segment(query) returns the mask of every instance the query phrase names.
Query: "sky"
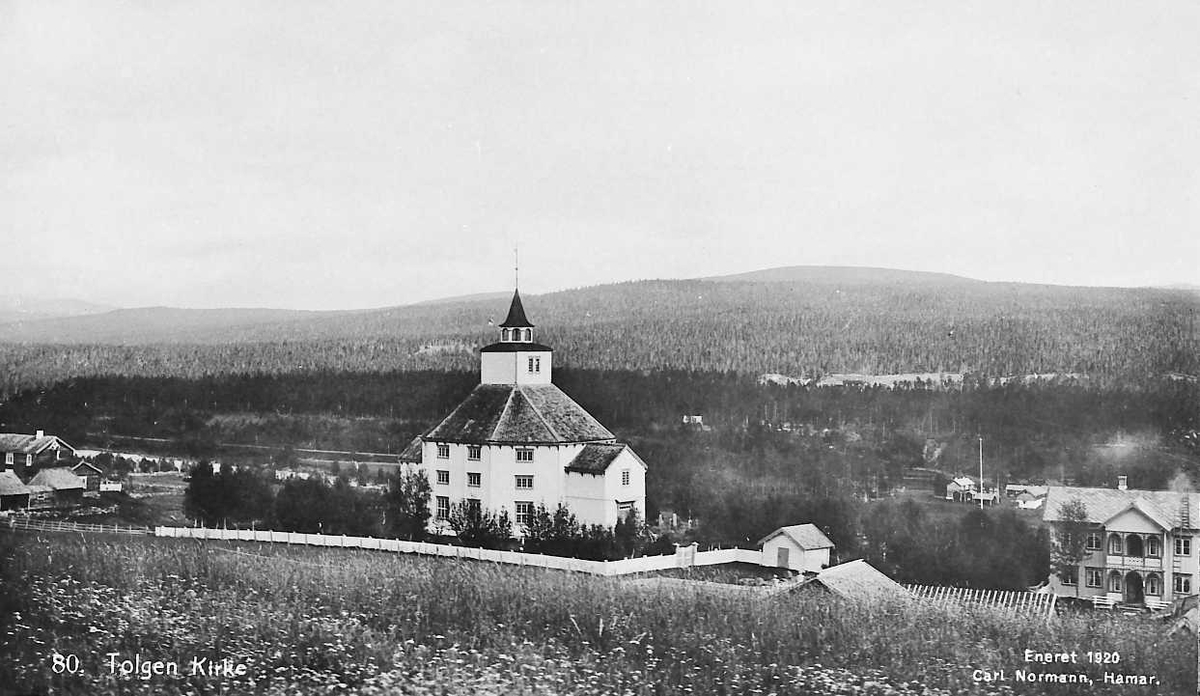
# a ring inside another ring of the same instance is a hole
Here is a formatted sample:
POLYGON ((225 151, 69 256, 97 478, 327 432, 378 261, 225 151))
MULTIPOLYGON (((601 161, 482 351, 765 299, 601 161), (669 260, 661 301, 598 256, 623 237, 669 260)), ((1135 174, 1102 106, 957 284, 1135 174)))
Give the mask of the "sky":
POLYGON ((1200 282, 1200 3, 1186 2, 909 2, 411 2, 0 0, 0 224, 2 293, 74 298, 118 306, 367 308, 511 288, 514 246, 520 246, 521 292, 537 293, 625 280, 711 276, 786 265, 855 265, 946 272, 985 280, 1121 286, 1200 282))

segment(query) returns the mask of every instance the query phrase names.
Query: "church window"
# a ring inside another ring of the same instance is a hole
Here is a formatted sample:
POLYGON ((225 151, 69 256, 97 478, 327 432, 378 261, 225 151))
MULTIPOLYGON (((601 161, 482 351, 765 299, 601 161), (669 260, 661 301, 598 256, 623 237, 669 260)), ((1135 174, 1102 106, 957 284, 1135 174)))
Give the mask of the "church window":
POLYGON ((533 450, 528 448, 520 448, 516 450, 516 461, 521 462, 532 462, 534 459, 533 454, 533 450))
POLYGON ((477 472, 467 472, 467 483, 468 487, 481 487, 481 473, 477 472))
POLYGON ((1086 544, 1086 549, 1090 551, 1100 550, 1101 546, 1101 534, 1098 532, 1090 532, 1087 537, 1086 544))
POLYGON ((623 470, 621 473, 621 486, 630 486, 630 478, 631 478, 629 470, 623 470))
POLYGON ((510 337, 510 334, 509 329, 502 329, 502 340, 504 341, 508 341, 510 337))
POLYGON ((529 501, 515 501, 515 520, 518 525, 528 525, 533 508, 533 503, 529 501))
POLYGON ((448 459, 450 455, 450 448, 448 444, 440 443, 437 446, 437 457, 443 459, 448 459))
POLYGON ((450 506, 449 497, 445 496, 437 496, 436 501, 436 515, 438 519, 445 519, 449 517, 450 511, 450 506))
POLYGON ((533 489, 533 481, 534 477, 531 475, 517 475, 515 478, 515 487, 518 489, 533 489))
POLYGON ((437 476, 437 483, 440 485, 448 485, 450 482, 450 472, 447 470, 437 470, 436 474, 437 476))
POLYGON ((1102 584, 1102 570, 1099 568, 1086 568, 1086 586, 1092 588, 1099 588, 1102 584))
POLYGON ((481 446, 477 445, 468 445, 468 460, 480 460, 481 456, 481 446))
POLYGON ((1191 556, 1191 538, 1175 538, 1175 555, 1182 556, 1191 556))
POLYGON ((532 339, 532 333, 531 329, 524 329, 524 341, 531 341, 532 339))
POLYGON ((527 363, 527 370, 530 374, 534 372, 534 358, 529 356, 527 363))
POLYGON ((1191 594, 1192 590, 1192 575, 1187 575, 1175 574, 1173 578, 1173 589, 1176 594, 1191 594))

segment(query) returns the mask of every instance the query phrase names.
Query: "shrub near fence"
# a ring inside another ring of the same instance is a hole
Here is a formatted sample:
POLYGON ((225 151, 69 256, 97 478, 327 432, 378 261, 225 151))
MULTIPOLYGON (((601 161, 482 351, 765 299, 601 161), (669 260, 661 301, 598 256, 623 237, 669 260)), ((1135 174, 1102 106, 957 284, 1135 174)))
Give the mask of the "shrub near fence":
POLYGON ((369 537, 340 536, 259 530, 241 530, 177 527, 155 527, 154 534, 159 537, 246 541, 364 549, 468 559, 586 573, 601 576, 617 576, 689 566, 716 565, 737 562, 759 564, 763 555, 756 550, 728 549, 698 552, 692 547, 680 547, 676 554, 635 558, 616 561, 594 561, 546 555, 369 537))

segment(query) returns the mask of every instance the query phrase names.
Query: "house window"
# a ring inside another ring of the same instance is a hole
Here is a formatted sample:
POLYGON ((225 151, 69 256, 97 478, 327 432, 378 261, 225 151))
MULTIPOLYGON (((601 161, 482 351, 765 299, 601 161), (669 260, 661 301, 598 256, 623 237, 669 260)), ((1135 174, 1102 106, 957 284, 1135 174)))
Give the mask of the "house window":
POLYGON ((1152 557, 1161 557, 1161 542, 1158 536, 1149 536, 1146 540, 1146 555, 1152 557))
POLYGON ((1122 582, 1121 575, 1115 571, 1109 574, 1109 592, 1121 592, 1122 588, 1122 582))
POLYGON ((10 452, 5 454, 5 462, 7 466, 13 466, 14 462, 14 454, 10 452))
POLYGON ((630 486, 630 470, 623 470, 621 473, 621 486, 630 486))
POLYGON ((533 503, 529 501, 515 501, 515 520, 518 525, 528 525, 533 508, 533 503))
POLYGON ((437 496, 436 501, 436 515, 437 519, 444 519, 448 518, 450 511, 450 501, 448 496, 437 496))
POLYGON ((1192 591, 1192 575, 1185 575, 1175 574, 1173 578, 1173 584, 1174 594, 1190 595, 1192 591))
POLYGON ((1092 588, 1098 588, 1102 586, 1102 570, 1098 568, 1086 568, 1086 586, 1092 588))
POLYGON ((468 487, 481 487, 481 473, 477 472, 467 472, 467 483, 468 487))
POLYGON ((518 489, 533 489, 533 481, 534 477, 531 475, 517 475, 515 478, 515 487, 518 489))
POLYGON ((481 503, 480 499, 474 498, 468 498, 467 501, 468 511, 477 514, 481 512, 481 503))
POLYGON ((481 456, 481 446, 477 445, 468 445, 468 460, 480 460, 481 456))
POLYGON ((449 485, 450 481, 450 472, 447 470, 437 470, 436 474, 437 476, 437 485, 449 485))
POLYGON ((1070 567, 1065 569, 1061 576, 1062 584, 1072 586, 1076 585, 1078 581, 1078 571, 1076 567, 1070 567))
POLYGON ((534 459, 533 454, 533 450, 528 448, 520 448, 516 450, 516 462, 532 462, 534 459))
POLYGON ((1101 549, 1102 537, 1099 532, 1090 532, 1087 537, 1086 544, 1086 549, 1090 551, 1095 551, 1101 549))
POLYGON ((32 454, 27 454, 26 457, 26 466, 28 467, 32 467, 33 462, 33 458, 32 454))
POLYGON ((443 459, 448 459, 450 455, 450 449, 449 444, 439 443, 437 446, 437 457, 443 459))
POLYGON ((1160 577, 1157 573, 1150 573, 1147 577, 1145 585, 1145 593, 1151 595, 1162 595, 1162 581, 1160 577))
POLYGON ((1180 556, 1191 556, 1191 538, 1175 538, 1175 555, 1180 556))
POLYGON ((1109 538, 1109 549, 1108 553, 1112 555, 1123 555, 1123 540, 1118 534, 1111 534, 1109 538))

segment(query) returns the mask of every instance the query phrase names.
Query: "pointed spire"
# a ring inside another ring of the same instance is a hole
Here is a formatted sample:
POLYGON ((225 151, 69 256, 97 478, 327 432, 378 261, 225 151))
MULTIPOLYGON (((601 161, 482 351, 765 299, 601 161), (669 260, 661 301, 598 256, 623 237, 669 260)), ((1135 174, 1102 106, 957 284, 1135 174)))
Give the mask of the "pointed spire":
POLYGON ((532 328, 534 325, 527 319, 518 290, 514 290, 514 294, 507 317, 499 326, 503 328, 512 328, 516 327, 525 328, 532 328))

